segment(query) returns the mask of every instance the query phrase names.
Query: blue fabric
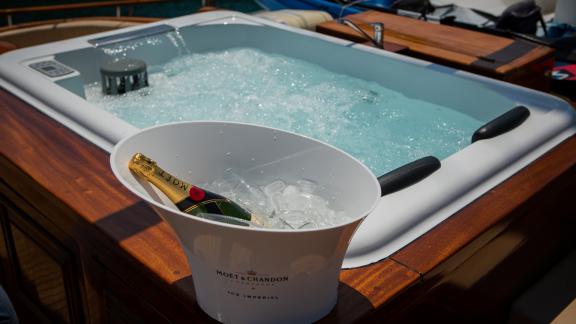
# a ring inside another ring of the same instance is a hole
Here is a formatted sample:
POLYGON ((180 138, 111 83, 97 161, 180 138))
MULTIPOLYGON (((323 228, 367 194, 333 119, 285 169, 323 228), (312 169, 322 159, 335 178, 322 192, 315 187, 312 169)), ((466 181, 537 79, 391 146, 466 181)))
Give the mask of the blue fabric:
POLYGON ((258 0, 258 3, 269 10, 292 9, 317 10, 321 10, 329 13, 332 17, 337 18, 361 12, 365 10, 356 6, 347 7, 342 5, 341 4, 326 0, 258 0))
POLYGON ((19 323, 17 315, 8 296, 4 290, 2 286, 0 286, 0 324, 15 324, 19 323))
POLYGON ((556 23, 549 23, 548 26, 548 33, 547 37, 551 38, 570 37, 575 37, 576 35, 576 26, 568 25, 570 24, 556 23))

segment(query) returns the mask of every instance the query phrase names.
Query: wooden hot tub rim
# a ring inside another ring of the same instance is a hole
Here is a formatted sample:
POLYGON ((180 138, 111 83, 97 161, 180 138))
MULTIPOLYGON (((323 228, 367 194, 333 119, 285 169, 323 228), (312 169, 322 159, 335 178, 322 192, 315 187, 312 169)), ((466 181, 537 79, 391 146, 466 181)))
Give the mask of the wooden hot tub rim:
MULTIPOLYGON (((4 90, 0 90, 0 107, 4 122, 0 132, 1 147, 0 170, 3 181, 12 191, 49 216, 57 215, 59 219, 47 219, 71 234, 84 232, 81 228, 91 228, 92 238, 84 237, 80 244, 92 244, 97 250, 93 253, 120 278, 130 283, 154 303, 169 304, 162 300, 164 296, 174 294, 181 305, 189 305, 194 295, 189 277, 190 273, 185 258, 171 229, 145 204, 118 184, 107 163, 110 155, 4 90), (132 269, 138 269, 140 277, 151 280, 152 287, 132 280, 132 269), (160 288, 164 293, 153 297, 156 288, 160 288)), ((342 271, 340 277, 341 285, 338 304, 326 321, 351 322, 363 318, 377 310, 439 269, 442 264, 475 241, 488 240, 498 234, 498 224, 507 223, 510 212, 521 205, 554 179, 574 169, 576 156, 564 152, 576 152, 576 136, 572 136, 521 171, 389 258, 368 266, 342 271), (502 193, 512 192, 519 187, 523 189, 510 197, 503 197, 502 193)), ((205 320, 205 315, 195 307, 189 311, 205 320)), ((184 311, 173 305, 165 306, 177 314, 184 311)))

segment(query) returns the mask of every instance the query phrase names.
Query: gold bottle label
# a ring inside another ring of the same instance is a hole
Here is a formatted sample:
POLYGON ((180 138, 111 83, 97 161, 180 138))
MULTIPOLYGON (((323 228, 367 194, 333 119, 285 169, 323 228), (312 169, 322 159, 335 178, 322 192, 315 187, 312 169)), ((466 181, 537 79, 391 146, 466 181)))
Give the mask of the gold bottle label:
POLYGON ((228 199, 219 195, 202 189, 192 185, 173 176, 158 166, 156 162, 147 157, 141 153, 136 153, 129 163, 129 169, 135 173, 143 177, 157 187, 176 205, 178 209, 186 213, 196 215, 204 213, 220 214, 252 221, 252 214, 228 199))
POLYGON ((189 196, 189 191, 192 185, 181 180, 173 176, 158 166, 156 162, 140 153, 136 153, 129 163, 129 169, 145 178, 160 189, 161 191, 165 193, 172 202, 177 203, 185 199, 189 196))

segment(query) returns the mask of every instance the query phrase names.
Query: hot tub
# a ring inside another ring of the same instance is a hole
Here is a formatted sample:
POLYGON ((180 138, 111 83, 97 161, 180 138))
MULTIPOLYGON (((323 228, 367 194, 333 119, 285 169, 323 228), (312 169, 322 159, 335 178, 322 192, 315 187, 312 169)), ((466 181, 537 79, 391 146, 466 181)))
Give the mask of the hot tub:
MULTIPOLYGON (((402 94, 406 98, 451 111, 484 125, 498 119, 517 106, 529 113, 506 131, 498 131, 496 136, 467 143, 440 156, 441 167, 410 186, 383 196, 376 210, 366 218, 352 240, 344 262, 345 268, 362 266, 381 260, 426 232, 576 132, 574 113, 567 102, 546 94, 464 72, 390 53, 311 32, 297 29, 239 13, 222 11, 192 15, 150 24, 13 51, 0 56, 1 86, 108 152, 121 139, 137 130, 136 126, 120 114, 114 114, 88 99, 87 87, 101 80, 100 67, 112 58, 127 57, 144 61, 151 75, 157 68, 179 57, 196 53, 209 53, 238 48, 247 48, 297 59, 317 65, 326 70, 366 81, 402 94)), ((377 170, 376 176, 391 170, 377 170)), ((470 135, 477 129, 469 129, 470 135)))

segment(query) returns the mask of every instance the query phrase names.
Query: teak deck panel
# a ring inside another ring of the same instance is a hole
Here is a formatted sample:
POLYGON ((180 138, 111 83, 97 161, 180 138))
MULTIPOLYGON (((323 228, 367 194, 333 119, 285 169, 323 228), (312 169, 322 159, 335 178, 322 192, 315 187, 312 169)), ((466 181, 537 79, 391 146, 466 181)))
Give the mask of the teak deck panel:
POLYGON ((52 12, 70 10, 89 9, 105 7, 118 7, 134 5, 149 4, 167 2, 170 0, 117 0, 115 1, 104 1, 84 3, 72 3, 56 5, 48 5, 36 6, 20 7, 0 9, 0 16, 4 16, 16 14, 28 14, 42 12, 52 12))
MULTIPOLYGON (((376 11, 366 11, 361 13, 350 15, 345 18, 354 22, 366 32, 370 34, 372 29, 368 24, 376 22, 384 23, 384 41, 408 47, 408 55, 461 69, 528 86, 535 86, 546 91, 544 77, 545 69, 552 69, 554 49, 539 45, 511 61, 493 65, 476 64, 481 62, 481 58, 499 52, 513 44, 516 40, 445 25, 430 23, 424 21, 376 11)), ((315 28, 318 32, 362 43, 367 41, 351 28, 334 20, 320 24, 315 28)))
MULTIPOLYGON (((576 139, 573 135, 570 139, 557 146, 553 151, 549 152, 539 159, 539 163, 532 163, 515 176, 510 178, 486 193, 476 201, 461 211, 457 215, 446 220, 442 225, 431 230, 424 236, 392 255, 391 258, 422 274, 430 274, 438 265, 437 260, 443 260, 452 255, 456 254, 462 246, 466 246, 474 239, 484 236, 484 241, 490 241, 514 219, 503 219, 497 215, 514 215, 515 211, 527 207, 522 205, 531 197, 544 194, 541 190, 554 181, 559 174, 572 171, 576 168, 576 139)), ((564 191, 553 197, 549 197, 548 202, 553 201, 563 207, 565 213, 576 216, 576 204, 568 202, 561 205, 563 199, 571 199, 575 193, 568 191, 564 191)), ((546 215, 542 215, 543 224, 546 219, 546 215)), ((550 207, 549 212, 554 211, 554 207, 550 207)))
MULTIPOLYGON (((196 306, 190 268, 173 232, 148 205, 126 190, 114 177, 109 166, 109 154, 79 136, 4 90, 0 90, 0 115, 3 123, 0 129, 0 173, 2 186, 8 186, 14 193, 11 201, 25 201, 47 217, 41 221, 44 226, 53 226, 66 233, 78 248, 113 275, 104 276, 108 282, 123 282, 149 303, 169 314, 174 319, 192 319, 196 322, 208 322, 212 321, 196 306)), ((338 304, 323 322, 349 323, 384 314, 390 318, 397 318, 402 310, 419 300, 423 300, 438 280, 437 273, 448 274, 471 258, 481 248, 494 241, 518 216, 532 200, 554 184, 561 189, 573 190, 576 177, 576 136, 572 136, 554 149, 435 228, 385 260, 366 266, 341 272, 338 304), (393 309, 385 307, 391 303, 395 305, 393 309)), ((566 230, 575 230, 570 223, 566 230)))
MULTIPOLYGON (((2 179, 37 208, 50 216, 69 218, 70 228, 64 230, 70 231, 79 216, 88 226, 94 226, 125 254, 127 262, 135 264, 150 272, 150 277, 169 290, 175 290, 177 295, 184 296, 184 303, 193 303, 192 282, 188 279, 191 274, 183 252, 179 246, 175 235, 166 223, 145 204, 123 187, 114 177, 109 167, 109 154, 98 148, 5 91, 0 91, 0 109, 3 121, 0 137, 2 157, 0 161, 2 179)), ((418 280, 418 274, 390 260, 385 260, 369 267, 342 272, 338 306, 326 320, 342 322, 351 322, 374 310, 395 295, 418 280), (363 293, 357 292, 361 286, 363 293)), ((119 265, 106 265, 121 276, 131 277, 129 273, 122 273, 123 267, 119 265)))

